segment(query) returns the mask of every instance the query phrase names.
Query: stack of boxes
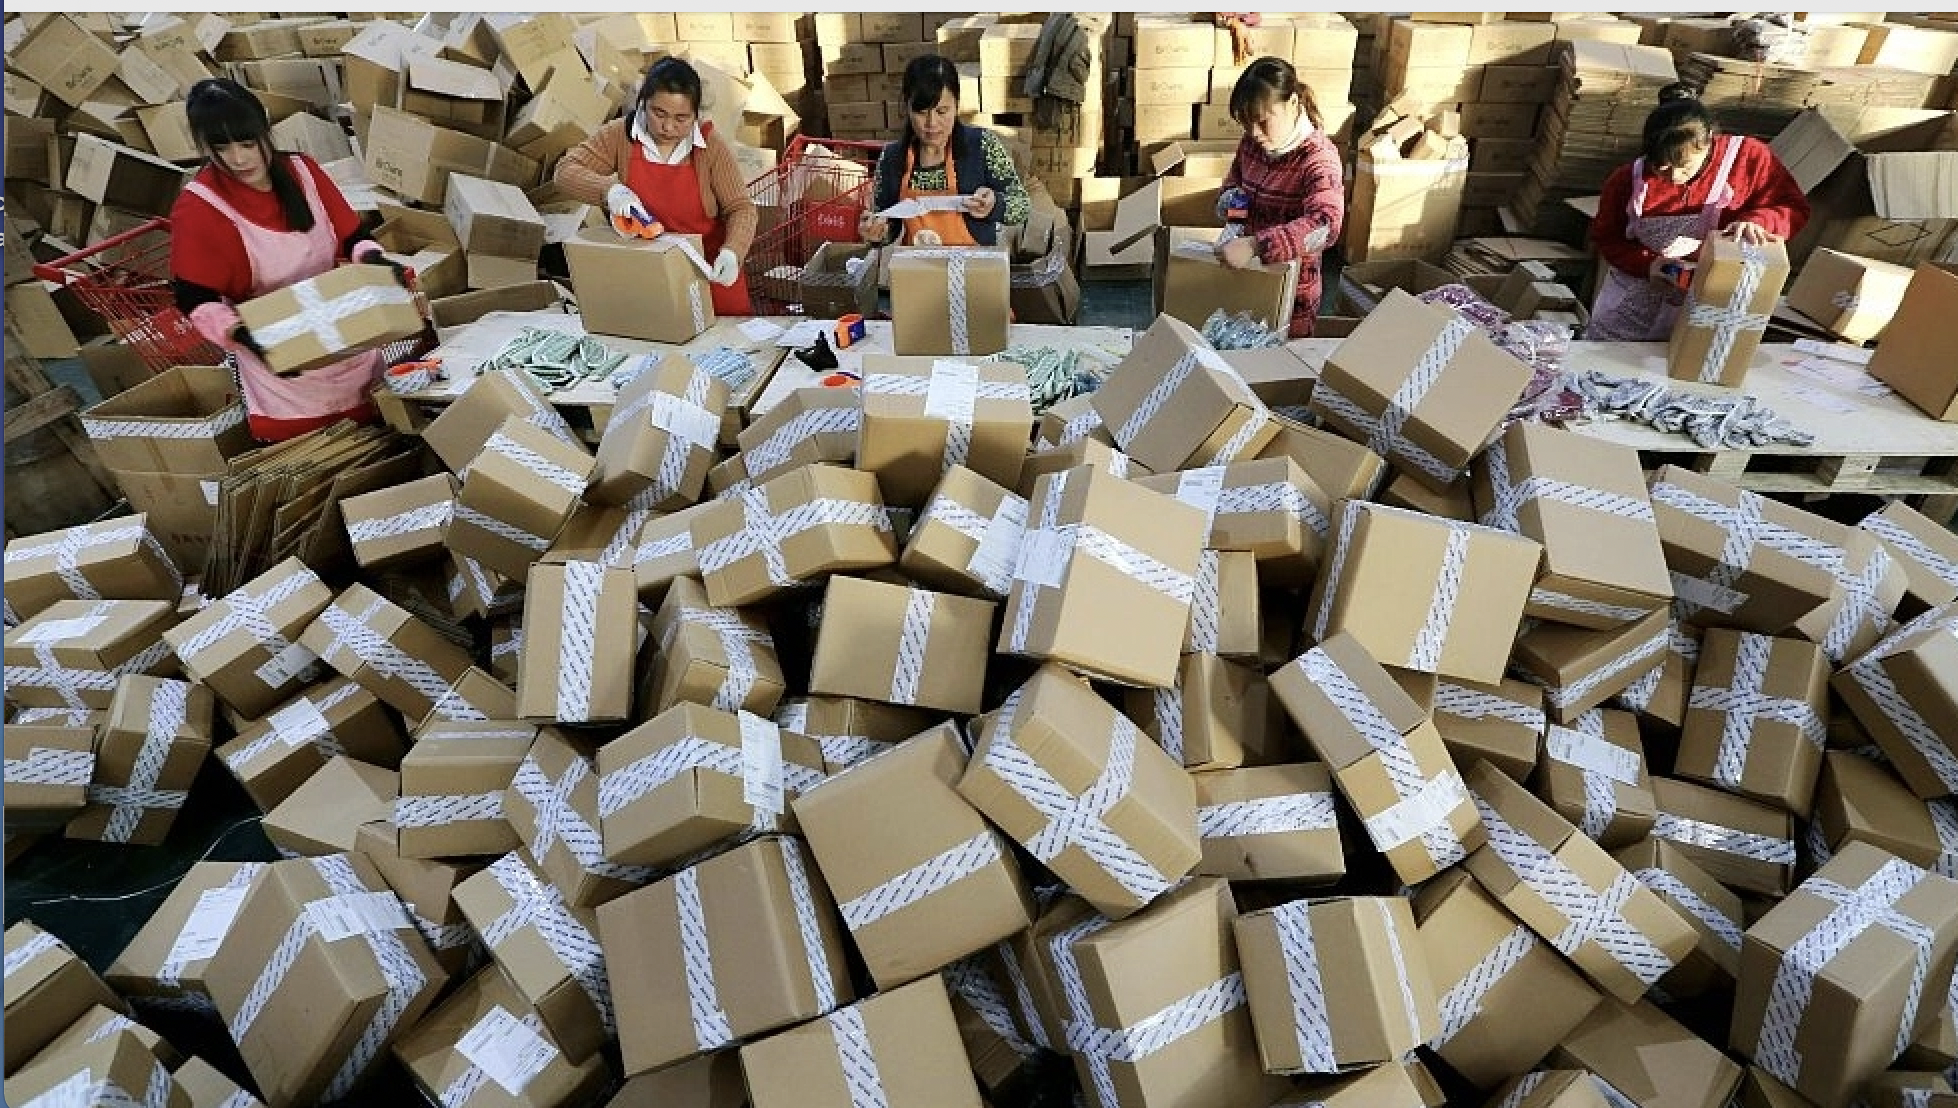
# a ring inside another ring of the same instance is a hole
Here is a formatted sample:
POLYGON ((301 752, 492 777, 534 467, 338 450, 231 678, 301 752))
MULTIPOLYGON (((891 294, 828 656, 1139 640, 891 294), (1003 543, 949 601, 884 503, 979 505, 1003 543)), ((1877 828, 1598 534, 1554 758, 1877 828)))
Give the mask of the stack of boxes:
POLYGON ((1104 90, 1109 74, 1105 61, 1111 22, 1108 17, 1082 13, 1075 16, 1087 41, 1090 65, 1082 81, 1085 92, 1078 109, 1063 111, 1043 127, 1036 118, 1036 101, 1026 93, 1027 74, 1044 22, 998 20, 978 33, 979 108, 977 122, 992 129, 1027 158, 1023 169, 1028 179, 1040 181, 1059 205, 1072 206, 1078 193, 1077 180, 1093 176, 1102 155, 1105 115, 1104 90))
POLYGON ((934 51, 934 27, 927 27, 927 17, 916 13, 827 13, 813 16, 829 135, 837 139, 888 142, 904 124, 906 108, 902 95, 902 72, 913 58, 934 51))
POLYGON ((1678 79, 1672 55, 1661 47, 1578 40, 1558 52, 1559 81, 1543 122, 1540 147, 1513 205, 1517 227, 1526 233, 1543 226, 1553 228, 1568 218, 1559 211, 1565 198, 1597 193, 1612 170, 1640 156, 1641 132, 1625 120, 1643 118, 1658 101, 1658 92, 1678 79))

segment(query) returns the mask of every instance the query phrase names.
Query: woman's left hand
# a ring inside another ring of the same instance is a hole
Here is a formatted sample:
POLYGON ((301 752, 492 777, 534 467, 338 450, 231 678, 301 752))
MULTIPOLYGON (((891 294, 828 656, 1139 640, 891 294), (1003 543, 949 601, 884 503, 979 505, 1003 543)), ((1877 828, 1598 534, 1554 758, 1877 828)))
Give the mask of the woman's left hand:
POLYGON ((1258 262, 1256 238, 1247 234, 1225 243, 1217 248, 1217 256, 1220 262, 1227 267, 1235 269, 1245 269, 1258 262))
POLYGON ((1749 221, 1740 221, 1728 226, 1724 231, 1728 236, 1742 243, 1752 245, 1760 245, 1776 241, 1777 237, 1757 223, 1749 221))
POLYGON ((993 189, 983 186, 964 199, 963 206, 966 213, 976 219, 987 219, 996 207, 996 195, 993 189))

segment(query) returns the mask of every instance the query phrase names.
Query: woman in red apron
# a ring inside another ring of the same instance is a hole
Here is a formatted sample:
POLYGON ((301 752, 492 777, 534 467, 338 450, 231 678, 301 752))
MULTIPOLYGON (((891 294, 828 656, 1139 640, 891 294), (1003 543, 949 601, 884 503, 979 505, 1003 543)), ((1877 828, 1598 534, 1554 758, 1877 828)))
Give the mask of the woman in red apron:
POLYGON ((1661 103, 1645 121, 1643 155, 1607 178, 1590 236, 1606 263, 1585 337, 1598 340, 1657 341, 1668 338, 1685 297, 1683 286, 1704 239, 1718 232, 1752 244, 1789 238, 1800 232, 1810 215, 1807 197, 1766 144, 1750 137, 1718 135, 1711 117, 1690 86, 1675 83, 1661 93, 1661 103))
POLYGON ((859 234, 866 242, 920 246, 989 247, 997 244, 1000 226, 1024 224, 1031 203, 1007 149, 993 132, 958 123, 959 79, 955 65, 940 55, 923 55, 906 66, 901 92, 909 109, 900 139, 886 145, 878 160, 872 188, 872 204, 859 221, 859 234), (948 197, 962 197, 952 210, 926 210, 897 221, 876 215, 908 200, 925 201, 948 197))
POLYGON ((560 159, 552 179, 568 195, 581 202, 604 206, 622 235, 656 224, 668 232, 702 236, 716 316, 750 316, 752 309, 742 262, 751 246, 758 218, 732 150, 699 117, 703 85, 696 69, 678 57, 666 57, 649 68, 630 114, 607 124, 560 159))
POLYGON ((201 335, 226 351, 236 367, 252 434, 260 441, 281 441, 344 419, 373 423, 379 416, 367 394, 386 367, 382 351, 369 351, 299 374, 283 377, 270 371, 233 306, 324 273, 343 260, 386 263, 380 245, 367 235, 339 189, 311 157, 272 150, 267 112, 254 94, 230 79, 212 78, 194 84, 185 104, 189 126, 210 160, 184 188, 172 208, 171 270, 176 303, 201 335))

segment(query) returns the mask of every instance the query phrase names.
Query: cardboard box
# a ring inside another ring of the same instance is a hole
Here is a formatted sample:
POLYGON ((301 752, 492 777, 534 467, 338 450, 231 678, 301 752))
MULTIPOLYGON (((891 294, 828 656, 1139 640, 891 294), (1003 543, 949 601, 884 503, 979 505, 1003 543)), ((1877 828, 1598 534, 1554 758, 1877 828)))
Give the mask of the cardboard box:
POLYGON ((693 526, 702 579, 710 602, 717 606, 737 606, 766 598, 818 574, 884 567, 896 561, 896 547, 874 476, 829 465, 814 465, 789 472, 705 511, 693 526))
POLYGON ((636 590, 631 570, 607 568, 596 562, 573 561, 562 565, 539 565, 530 574, 524 602, 525 641, 519 664, 517 713, 521 718, 572 723, 587 723, 625 720, 631 712, 633 661, 637 647, 636 590))
POLYGON ((356 354, 421 334, 426 324, 409 291, 400 285, 389 268, 377 265, 345 265, 238 305, 239 315, 265 352, 266 365, 281 375, 292 375, 338 362, 356 354))
POLYGON ((503 137, 506 103, 506 86, 493 71, 468 64, 431 56, 405 57, 395 108, 453 130, 495 142, 503 137))
POLYGON ((1867 31, 1866 40, 1857 64, 1875 65, 1932 74, 1946 74, 1958 66, 1958 35, 1948 31, 1893 22, 1854 23, 1867 31))
POLYGON ((609 959, 609 978, 616 1004, 624 1072, 633 1076, 785 1026, 814 1019, 853 999, 841 925, 827 889, 813 877, 803 847, 792 837, 764 836, 600 907, 597 930, 604 950, 632 954, 609 959), (694 1011, 714 1012, 722 1018, 694 1021, 694 1011))
POLYGON ((1198 808, 1198 830, 1204 856, 1195 873, 1237 881, 1292 880, 1315 883, 1336 881, 1346 873, 1328 769, 1317 763, 1220 770, 1194 774, 1198 808))
POLYGON ((568 445, 583 446, 540 386, 523 375, 493 373, 477 377, 463 393, 422 430, 422 438, 451 472, 464 476, 485 445, 509 416, 516 415, 568 445))
POLYGON ((546 240, 545 221, 520 188, 499 182, 490 181, 456 172, 449 176, 444 210, 467 256, 469 288, 496 288, 526 283, 537 278, 536 262, 546 240))
POLYGON ((543 728, 505 796, 505 815, 522 839, 529 859, 572 906, 592 907, 648 882, 655 872, 649 868, 615 864, 604 859, 599 831, 598 780, 589 757, 555 728, 543 728))
POLYGON ((691 523, 713 509, 713 502, 704 502, 671 514, 647 519, 635 540, 629 563, 634 570, 635 580, 642 602, 655 605, 661 602, 672 583, 682 576, 698 577, 697 550, 692 540, 691 523))
POLYGON ((10 68, 34 81, 70 107, 79 107, 116 73, 118 62, 116 52, 79 22, 67 15, 57 13, 36 23, 16 40, 11 35, 6 61, 10 68))
MULTIPOLYGON (((4 949, 16 972, 6 975, 4 1005, 8 1030, 5 1051, 5 1068, 12 1075, 94 1005, 102 1005, 123 1013, 127 1006, 62 940, 25 919, 6 929, 4 949)), ((16 1095, 10 1087, 6 1094, 10 1101, 16 1095)))
POLYGON ((162 903, 105 970, 103 981, 142 1007, 216 1012, 204 983, 204 973, 235 920, 248 886, 265 867, 261 862, 194 862, 162 903))
POLYGON ((6 547, 5 601, 13 619, 27 619, 63 599, 177 599, 184 589, 181 574, 148 526, 146 515, 131 516, 8 540, 6 547))
POLYGON ((995 354, 1007 347, 1010 297, 1010 258, 1004 250, 947 249, 932 247, 896 247, 890 253, 894 353, 901 355, 944 355, 965 356, 995 354))
POLYGON ((1497 347, 1465 319, 1446 306, 1424 304, 1399 289, 1391 289, 1373 312, 1329 355, 1310 404, 1313 411, 1378 454, 1402 464, 1405 472, 1440 492, 1453 482, 1495 431, 1529 380, 1529 367, 1497 347), (1430 379, 1413 379, 1413 366, 1446 354, 1445 370, 1430 379), (1390 408, 1406 414, 1397 422, 1385 418, 1390 408))
POLYGON ((409 718, 423 718, 472 664, 466 653, 420 620, 363 585, 356 584, 341 592, 302 633, 300 641, 336 672, 351 679, 409 718))
POLYGON ((333 593, 307 565, 291 557, 165 632, 164 637, 181 660, 188 675, 211 688, 231 708, 247 718, 260 718, 309 684, 319 674, 315 652, 295 641, 333 599, 333 593))
POLYGON ((1923 614, 1892 633, 1865 654, 1846 665, 1832 678, 1832 686, 1906 782, 1919 797, 1930 798, 1958 793, 1958 736, 1952 725, 1958 718, 1958 656, 1949 643, 1958 624, 1958 605, 1948 605, 1923 614))
POLYGON ((1901 302, 1869 364, 1869 372, 1933 418, 1948 421, 1958 418, 1958 376, 1952 373, 1947 359, 1938 358, 1932 336, 1939 333, 1941 325, 1935 322, 1958 305, 1958 274, 1941 266, 1921 263, 1912 275, 1901 302))
POLYGON ((46 708, 22 710, 4 730, 6 789, 4 797, 5 830, 8 835, 28 836, 61 828, 85 807, 95 764, 93 747, 96 728, 105 712, 46 708))
POLYGON ((231 371, 222 367, 175 367, 85 410, 81 422, 103 465, 117 472, 211 475, 225 472, 227 458, 249 447, 252 440, 246 426, 245 411, 231 371))
POLYGON ((572 515, 593 473, 596 462, 581 444, 571 444, 517 415, 509 415, 484 443, 481 451, 468 466, 446 540, 451 550, 478 559, 486 566, 512 578, 523 581, 572 515))
POLYGON ((1787 813, 1763 803, 1684 781, 1656 778, 1652 785, 1659 812, 1652 830, 1653 837, 1670 840, 1686 855, 1718 880, 1734 888, 1771 897, 1784 895, 1791 886, 1796 856, 1792 820, 1787 813))
POLYGON ((878 248, 869 244, 819 243, 800 275, 797 286, 804 313, 811 318, 832 319, 848 314, 869 315, 875 311, 877 298, 878 248))
POLYGON ((862 416, 855 464, 858 469, 874 473, 888 503, 921 508, 946 470, 959 465, 1009 487, 1019 483, 1027 436, 1033 417, 1024 367, 1012 362, 971 363, 947 359, 903 358, 871 354, 863 359, 862 416))
POLYGON ((1788 290, 1787 305, 1830 332, 1850 342, 1866 343, 1879 338, 1900 306, 1913 274, 1908 267, 1820 248, 1812 254, 1788 290))
POLYGON ((406 744, 397 723, 375 696, 347 678, 336 676, 299 694, 260 720, 239 726, 236 738, 217 749, 218 757, 262 811, 276 807, 339 751, 363 762, 389 769, 398 765, 406 744))
POLYGON ((1371 498, 1385 480, 1387 471, 1383 460, 1364 446, 1335 433, 1274 414, 1273 421, 1278 427, 1278 434, 1257 456, 1261 458, 1284 456, 1292 458, 1333 500, 1371 498))
POLYGON ((1890 1065, 1900 1051, 1898 1046, 1936 1007, 1913 1006, 1897 982, 1919 980, 1936 997, 1958 946, 1958 885, 1868 845, 1853 842, 1746 931, 1740 978, 1729 1046, 1811 1101, 1828 1106, 1847 1105, 1864 1083, 1890 1065), (1878 896, 1885 913, 1873 921, 1842 907, 1878 896))
POLYGON ((702 586, 690 578, 675 579, 653 620, 652 635, 659 645, 641 684, 639 712, 658 715, 682 702, 704 704, 726 712, 749 712, 765 717, 774 712, 787 686, 767 624, 751 612, 709 606, 702 586))
POLYGON ((1178 763, 1194 770, 1234 768, 1247 764, 1266 764, 1282 759, 1284 745, 1276 714, 1271 709, 1266 685, 1258 669, 1227 662, 1214 654, 1198 653, 1184 655, 1172 688, 1129 690, 1125 695, 1129 716, 1178 763))
POLYGON ((589 1061, 616 1031, 614 1001, 607 983, 607 961, 594 936, 594 918, 590 910, 569 904, 544 881, 520 851, 506 854, 456 887, 454 897, 471 927, 486 938, 492 958, 527 1005, 534 1008, 541 1027, 559 1047, 565 1059, 581 1065, 589 1061))
POLYGON ((67 824, 67 838, 119 843, 159 844, 171 829, 212 744, 215 702, 208 688, 180 681, 130 675, 119 680, 106 718, 97 732, 95 766, 88 792, 89 806, 67 824))
POLYGON ((1893 560, 1906 576, 1906 592, 1896 614, 1907 621, 1926 610, 1958 600, 1958 537, 1900 501, 1893 501, 1860 521, 1857 527, 1878 537, 1893 560))
POLYGON ((1170 494, 1205 513, 1210 525, 1206 543, 1208 549, 1250 551, 1258 560, 1261 583, 1302 586, 1310 581, 1319 564, 1330 529, 1330 501, 1314 481, 1289 457, 1250 460, 1190 470, 1175 475, 1141 478, 1143 487, 1170 494))
POLYGON ((1627 712, 1593 709, 1570 720, 1570 726, 1550 724, 1534 781, 1535 793, 1560 815, 1608 851, 1642 840, 1651 829, 1657 810, 1634 715, 1627 712))
POLYGON ((1542 688, 1522 680, 1506 677, 1496 684, 1442 679, 1437 683, 1432 708, 1433 722, 1452 758, 1460 765, 1485 759, 1516 781, 1525 782, 1537 765, 1539 750, 1548 725, 1542 688))
POLYGON ((990 601, 840 576, 831 578, 825 592, 823 617, 817 631, 809 682, 811 694, 853 697, 969 715, 979 712, 996 604, 990 601))
POLYGON ((1668 352, 1668 373, 1675 379, 1739 386, 1744 379, 1791 266, 1785 248, 1779 241, 1752 246, 1720 235, 1708 238, 1699 253, 1686 305, 1675 324, 1668 352))
POLYGON ((355 850, 358 831, 366 823, 387 819, 399 794, 399 776, 397 771, 371 766, 344 756, 335 756, 265 815, 262 825, 268 839, 287 856, 323 856, 355 850))
POLYGON ((1465 141, 1449 143, 1443 157, 1410 159, 1384 156, 1370 146, 1362 148, 1357 159, 1354 191, 1343 234, 1350 258, 1361 261, 1440 257, 1454 241, 1469 164, 1465 141))
POLYGON ((339 506, 355 561, 361 568, 373 572, 432 559, 444 551, 447 526, 454 513, 457 484, 449 474, 438 474, 342 500, 339 506))
POLYGON ((596 1054, 575 1065, 566 1058, 527 999, 499 969, 486 969, 470 977, 393 1046, 393 1052, 425 1096, 458 1106, 512 1102, 532 1108, 574 1103, 594 1095, 609 1076, 607 1064, 596 1054))
POLYGON ((799 697, 781 703, 773 718, 785 729, 814 739, 823 752, 826 774, 835 775, 895 743, 929 729, 938 718, 931 712, 868 701, 833 697, 799 697))
POLYGON ((1554 624, 1539 624, 1517 637, 1511 662, 1515 671, 1543 685, 1546 710, 1552 720, 1567 724, 1581 714, 1630 689, 1639 679, 1660 669, 1672 640, 1669 616, 1662 609, 1623 629, 1599 631, 1554 624))
POLYGON ((169 646, 158 636, 176 621, 175 605, 165 601, 129 600, 99 601, 64 600, 6 631, 4 651, 9 701, 25 707, 109 708, 118 679, 127 675, 156 673, 174 664, 169 646))
POLYGON ((735 438, 741 449, 739 457, 751 482, 766 482, 802 466, 827 462, 846 465, 855 459, 862 423, 862 400, 859 390, 811 386, 795 390, 740 430, 735 438))
POLYGON ((1736 792, 1807 818, 1823 756, 1829 663, 1820 646, 1798 639, 1772 637, 1723 629, 1707 631, 1692 682, 1676 769, 1678 775, 1736 792))
POLYGON ((984 29, 979 39, 979 56, 982 72, 992 76, 1007 76, 1024 72, 1031 59, 1037 42, 1039 25, 997 23, 984 29))
POLYGON ((438 723, 419 731, 414 745, 400 761, 400 793, 392 809, 392 825, 396 830, 398 856, 411 860, 498 854, 516 849, 521 842, 503 815, 503 796, 536 736, 535 726, 486 721, 438 723))
POLYGON ((366 1075, 395 1035, 411 1026, 435 999, 446 979, 400 902, 363 855, 334 855, 272 863, 249 888, 231 929, 205 974, 209 990, 239 1045, 242 1058, 269 1105, 282 1108, 340 1095, 366 1075), (299 935, 300 958, 279 961, 271 957, 290 931, 299 935), (334 941, 334 936, 358 937, 358 942, 334 941))
POLYGON ((1395 1061, 1435 1036, 1438 1027, 1431 972, 1416 937, 1415 922, 1407 901, 1397 897, 1298 900, 1240 916, 1232 923, 1263 1068, 1270 1073, 1330 1073, 1395 1061))
POLYGON ((1226 268, 1217 258, 1215 245, 1221 232, 1213 228, 1168 228, 1168 248, 1157 289, 1156 309, 1199 329, 1218 310, 1230 316, 1245 312, 1274 332, 1285 333, 1290 324, 1300 266, 1298 259, 1279 264, 1256 263, 1243 269, 1226 268))
MULTIPOLYGON (((30 1065, 63 1056, 105 1040, 127 1038, 137 1043, 167 1070, 183 1062, 183 1055, 155 1031, 108 1007, 97 1005, 75 1021, 40 1052, 30 1065)), ((105 1090, 103 1096, 115 1095, 105 1090)))
POLYGON ((1812 218, 1789 244, 1790 260, 1799 262, 1819 247, 1910 266, 1937 257, 1958 220, 1958 198, 1952 195, 1950 180, 1957 154, 1948 135, 1956 117, 1950 112, 1890 110, 1854 124, 1810 110, 1797 117, 1773 138, 1773 150, 1811 200, 1812 218))
POLYGON ((374 107, 363 147, 363 164, 371 183, 389 189, 404 199, 432 205, 443 203, 450 174, 458 172, 527 188, 537 183, 540 163, 504 146, 464 132, 443 127, 390 107, 374 107))
POLYGON ((1544 1060, 1551 1067, 1588 1069, 1602 1086, 1608 1086, 1622 1098, 1637 1098, 1653 1103, 1677 1104, 1684 1108, 1716 1108, 1727 1103, 1741 1080, 1741 1068, 1721 1052, 1647 1000, 1628 1005, 1607 997, 1575 1031, 1544 1060))
POLYGON ((803 793, 792 801, 797 820, 873 977, 884 990, 925 975, 1032 926, 1035 910, 1009 846, 954 789, 968 761, 955 729, 947 723, 889 748, 848 774, 803 793), (888 826, 891 798, 905 797, 907 835, 897 839, 877 833, 888 826), (893 895, 898 888, 918 890, 909 895, 893 895))
POLYGON ((1094 407, 1120 447, 1154 472, 1167 473, 1186 467, 1228 463, 1256 456, 1278 433, 1267 409, 1243 380, 1188 323, 1160 314, 1094 396, 1094 407))
POLYGON ((1326 762, 1345 796, 1361 816, 1370 839, 1404 881, 1417 882, 1460 860, 1482 843, 1482 834, 1462 780, 1425 713, 1351 635, 1339 632, 1272 675, 1271 688, 1316 753, 1326 762))
POLYGON ((943 981, 933 977, 882 993, 809 1024, 743 1047, 739 1056, 754 1108, 786 1108, 793 1105, 847 1108, 870 1087, 878 1097, 917 1098, 917 1102, 959 1108, 978 1108, 982 1103, 943 981))
POLYGON ((162 1059, 144 1042, 145 1034, 111 1028, 109 1035, 86 1042, 77 1041, 65 1049, 49 1049, 6 1080, 5 1095, 8 1102, 23 1104, 71 1103, 88 1106, 120 1102, 135 1102, 130 1089, 140 1090, 147 1103, 163 1108, 192 1108, 187 1094, 179 1087, 162 1059))
POLYGON ((1684 998, 1731 989, 1738 975, 1745 913, 1742 899, 1710 876, 1669 840, 1649 838, 1618 850, 1613 857, 1692 925, 1699 935, 1696 948, 1662 979, 1659 988, 1669 996, 1684 998))
POLYGON ((1949 800, 1923 801, 1916 798, 1894 772, 1858 752, 1832 751, 1825 753, 1814 806, 1814 818, 1824 847, 1837 852, 1848 842, 1865 842, 1927 869, 1942 873, 1954 845, 1946 841, 1942 828, 1951 812, 1949 800))
POLYGON ((441 299, 464 292, 467 287, 466 260, 454 230, 445 217, 438 213, 411 209, 389 204, 381 207, 383 222, 373 230, 373 236, 394 260, 413 269, 424 295, 432 299, 441 299))
POLYGON ((1214 28, 1208 23, 1153 18, 1146 20, 1137 20, 1135 32, 1135 65, 1136 69, 1207 68, 1216 63, 1214 28))
POLYGON ((991 599, 1003 599, 1011 587, 1013 567, 1025 528, 1027 508, 1025 499, 962 465, 947 468, 908 535, 899 558, 899 568, 908 576, 938 590, 991 599))
POLYGON ((192 1057, 183 1063, 173 1074, 176 1084, 189 1096, 189 1108, 261 1108, 263 1104, 202 1058, 192 1057))
POLYGON ((1705 626, 1725 626, 1767 634, 1779 634, 1829 599, 1835 588, 1834 571, 1843 551, 1827 541, 1828 525, 1803 510, 1777 503, 1719 480, 1668 465, 1653 474, 1650 493, 1682 617, 1705 626), (1745 535, 1774 535, 1772 544, 1754 536, 1744 552, 1725 552, 1742 532, 1738 525, 1731 532, 1727 522, 1745 517, 1764 521, 1745 535))
POLYGON ((586 228, 562 245, 588 332, 599 335, 616 335, 659 342, 686 343, 708 329, 716 321, 704 265, 687 256, 689 248, 698 257, 700 247, 696 237, 664 236, 658 240, 624 240, 609 229, 586 228))

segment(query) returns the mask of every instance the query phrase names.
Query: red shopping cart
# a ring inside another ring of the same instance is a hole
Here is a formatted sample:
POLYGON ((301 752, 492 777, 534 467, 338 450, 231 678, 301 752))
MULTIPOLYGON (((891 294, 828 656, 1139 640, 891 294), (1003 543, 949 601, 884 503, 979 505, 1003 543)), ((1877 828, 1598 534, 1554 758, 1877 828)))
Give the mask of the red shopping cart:
POLYGON ((761 217, 756 237, 745 262, 753 311, 759 315, 801 315, 799 277, 820 243, 858 241, 857 223, 870 200, 871 178, 883 144, 877 142, 811 138, 799 135, 792 140, 778 166, 749 182, 748 192, 761 217))

